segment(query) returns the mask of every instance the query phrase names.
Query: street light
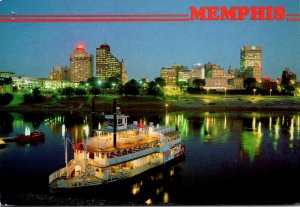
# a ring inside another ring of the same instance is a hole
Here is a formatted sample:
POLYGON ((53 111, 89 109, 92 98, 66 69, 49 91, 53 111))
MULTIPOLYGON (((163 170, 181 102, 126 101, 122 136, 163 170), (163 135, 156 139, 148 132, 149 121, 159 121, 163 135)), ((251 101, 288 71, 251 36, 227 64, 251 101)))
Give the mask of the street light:
POLYGON ((271 97, 272 90, 273 89, 268 90, 270 91, 270 95, 271 97))
POLYGON ((257 89, 255 87, 253 90, 254 96, 255 94, 257 89))
POLYGON ((114 94, 114 89, 116 84, 114 83, 112 83, 112 86, 113 92, 114 94))
POLYGON ((166 115, 168 112, 168 106, 169 106, 167 102, 165 105, 165 109, 166 115))

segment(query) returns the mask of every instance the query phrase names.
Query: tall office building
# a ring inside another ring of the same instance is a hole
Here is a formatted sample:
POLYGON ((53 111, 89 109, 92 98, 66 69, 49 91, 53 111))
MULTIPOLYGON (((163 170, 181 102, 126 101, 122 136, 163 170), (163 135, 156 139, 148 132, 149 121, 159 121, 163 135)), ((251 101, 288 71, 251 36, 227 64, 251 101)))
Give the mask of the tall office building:
POLYGON ((112 77, 114 77, 121 81, 123 83, 127 82, 128 81, 128 77, 127 73, 125 69, 125 65, 124 60, 120 61, 110 53, 110 47, 108 44, 104 43, 98 48, 96 48, 96 76, 102 80, 106 80, 112 77))
POLYGON ((57 65, 53 68, 53 72, 50 73, 50 79, 53 80, 68 80, 69 82, 70 78, 70 69, 66 66, 63 67, 62 65, 57 65))
POLYGON ((76 45, 76 47, 70 56, 70 81, 78 83, 78 82, 85 81, 89 78, 93 77, 93 56, 88 54, 85 50, 85 46, 81 43, 80 43, 76 45))
POLYGON ((164 79, 166 81, 166 85, 169 86, 175 86, 179 83, 178 82, 182 81, 184 82, 188 80, 186 79, 189 79, 191 75, 191 71, 189 71, 187 66, 185 66, 177 64, 173 64, 172 67, 173 68, 164 68, 166 67, 161 68, 161 75, 160 77, 164 79))
POLYGON ((262 76, 262 47, 260 46, 245 46, 240 49, 240 66, 241 70, 244 75, 244 78, 256 78, 256 80, 261 80, 262 76))
POLYGON ((192 76, 193 79, 205 79, 205 69, 203 64, 197 63, 198 64, 194 64, 192 68, 193 73, 192 76))

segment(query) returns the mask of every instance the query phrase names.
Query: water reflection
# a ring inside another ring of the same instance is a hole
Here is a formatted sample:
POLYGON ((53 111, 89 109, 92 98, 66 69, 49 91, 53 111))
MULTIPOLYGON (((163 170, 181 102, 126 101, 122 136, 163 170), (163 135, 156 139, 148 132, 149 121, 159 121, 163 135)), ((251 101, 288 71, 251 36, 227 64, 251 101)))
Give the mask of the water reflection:
POLYGON ((12 124, 14 120, 13 116, 11 114, 1 111, 0 112, 0 134, 8 134, 12 132, 13 130, 13 126, 12 124))
POLYGON ((289 139, 289 146, 290 150, 293 150, 295 146, 295 138, 300 139, 299 133, 300 129, 300 118, 299 114, 283 115, 260 113, 254 112, 244 113, 240 115, 223 113, 212 113, 206 112, 198 115, 185 113, 166 113, 163 121, 169 125, 178 127, 181 133, 182 139, 189 139, 190 132, 195 132, 199 131, 199 136, 200 143, 212 143, 216 144, 221 143, 227 143, 229 139, 233 138, 233 133, 237 135, 240 139, 240 157, 244 159, 246 158, 252 162, 260 155, 262 142, 271 142, 274 151, 278 150, 278 143, 280 139, 289 139))
MULTIPOLYGON (((194 203, 200 199, 193 189, 200 189, 206 184, 217 183, 217 178, 226 174, 230 175, 239 173, 238 168, 242 173, 254 166, 266 172, 268 168, 273 168, 275 163, 299 163, 300 137, 300 113, 283 114, 274 112, 266 113, 249 112, 237 113, 187 113, 179 113, 166 113, 148 116, 132 116, 130 122, 136 120, 140 123, 146 124, 150 122, 160 125, 165 125, 177 127, 181 134, 182 140, 186 146, 186 160, 175 167, 166 167, 162 170, 143 177, 119 190, 113 190, 123 195, 110 198, 113 199, 127 199, 138 204, 163 204, 178 203, 181 198, 183 203, 187 203, 195 193, 194 203), (207 178, 214 181, 207 181, 207 178), (266 163, 270 163, 269 167, 266 163)), ((35 179, 44 181, 43 185, 47 186, 48 177, 50 172, 64 165, 64 136, 68 137, 73 143, 80 141, 84 136, 92 133, 91 116, 74 114, 70 115, 46 115, 43 120, 31 118, 24 118, 24 115, 15 113, 0 113, 0 136, 13 136, 20 133, 24 133, 26 126, 32 131, 38 126, 37 130, 46 131, 46 142, 37 146, 31 145, 19 146, 11 144, 5 149, 0 149, 0 166, 7 166, 10 171, 3 176, 0 169, 0 184, 6 187, 11 183, 5 183, 6 178, 12 174, 14 178, 18 178, 18 172, 25 171, 35 179), (41 166, 35 170, 30 166, 41 166), (19 167, 18 163, 25 163, 19 167)), ((104 127, 105 123, 100 119, 94 124, 97 128, 104 127)), ((109 195, 96 193, 102 199, 110 199, 109 195)), ((25 181, 20 179, 13 181, 16 183, 14 187, 25 181)), ((69 154, 69 160, 73 153, 72 148, 68 146, 69 154)), ((207 189, 202 189, 203 193, 207 189)))
MULTIPOLYGON (((282 114, 284 115, 269 113, 271 114, 261 113, 244 113, 240 115, 236 114, 220 113, 210 113, 208 112, 196 114, 182 113, 170 113, 166 112, 161 120, 154 117, 154 121, 160 121, 155 124, 159 124, 177 127, 181 134, 182 140, 189 139, 191 134, 196 134, 199 139, 200 143, 213 143, 215 144, 226 143, 235 136, 239 137, 240 154, 252 161, 260 154, 261 145, 267 138, 272 145, 273 150, 278 150, 278 144, 281 139, 289 138, 289 143, 288 145, 291 151, 295 148, 295 144, 300 138, 299 134, 300 130, 300 114, 282 114)), ((46 117, 43 114, 38 116, 25 114, 12 113, 12 114, 1 112, 0 126, 1 134, 8 136, 20 133, 24 133, 25 128, 30 131, 35 129, 43 123, 44 127, 49 127, 53 134, 61 136, 63 123, 68 133, 69 138, 74 142, 79 142, 87 132, 84 127, 91 125, 91 119, 88 115, 80 116, 75 114, 69 115, 61 115, 46 117)), ((140 117, 139 122, 146 124, 151 121, 151 117, 140 117)), ((98 122, 94 124, 97 128, 101 128, 102 121, 98 119, 98 122)), ((92 128, 88 128, 90 134, 92 128)))

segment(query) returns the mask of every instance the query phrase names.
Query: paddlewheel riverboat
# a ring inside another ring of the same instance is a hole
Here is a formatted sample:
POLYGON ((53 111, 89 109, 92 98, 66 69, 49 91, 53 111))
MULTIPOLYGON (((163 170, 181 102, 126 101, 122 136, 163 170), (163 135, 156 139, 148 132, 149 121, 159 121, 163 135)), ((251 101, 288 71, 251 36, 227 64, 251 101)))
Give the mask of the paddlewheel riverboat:
POLYGON ((154 126, 152 122, 148 126, 134 122, 130 125, 126 123, 128 116, 121 114, 119 108, 116 108, 116 104, 114 101, 114 111, 113 115, 106 115, 105 117, 109 122, 108 126, 102 129, 95 130, 96 135, 88 138, 79 143, 73 144, 74 154, 74 158, 67 162, 67 153, 65 156, 66 166, 52 173, 49 177, 49 184, 52 191, 63 189, 79 188, 106 184, 130 178, 156 167, 164 164, 179 157, 184 155, 184 146, 181 145, 181 139, 177 130, 173 127, 168 127, 154 126))

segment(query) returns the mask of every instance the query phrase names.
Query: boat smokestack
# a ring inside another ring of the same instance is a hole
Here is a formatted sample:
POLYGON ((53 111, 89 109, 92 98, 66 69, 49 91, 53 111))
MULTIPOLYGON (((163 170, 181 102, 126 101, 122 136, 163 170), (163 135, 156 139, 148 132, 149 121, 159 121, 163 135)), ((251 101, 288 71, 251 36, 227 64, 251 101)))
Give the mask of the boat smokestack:
POLYGON ((113 99, 113 146, 116 147, 117 143, 116 137, 117 133, 116 135, 117 127, 117 112, 116 99, 113 99))

